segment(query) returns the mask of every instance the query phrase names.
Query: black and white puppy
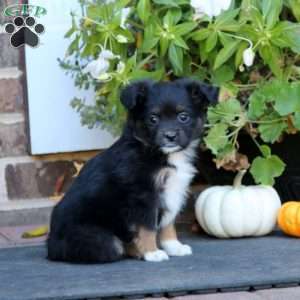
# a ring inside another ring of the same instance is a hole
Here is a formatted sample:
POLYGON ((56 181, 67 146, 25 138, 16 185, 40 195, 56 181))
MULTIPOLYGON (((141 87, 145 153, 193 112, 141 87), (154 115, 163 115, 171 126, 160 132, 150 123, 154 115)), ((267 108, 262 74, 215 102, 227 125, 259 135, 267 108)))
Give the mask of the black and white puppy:
POLYGON ((47 245, 49 259, 54 260, 86 263, 109 262, 118 260, 127 255, 139 257, 149 261, 164 261, 170 256, 191 255, 192 249, 177 240, 174 222, 176 216, 184 205, 190 183, 196 171, 193 164, 205 120, 208 105, 217 100, 218 89, 196 81, 184 79, 172 82, 157 83, 150 81, 139 81, 128 86, 121 92, 121 101, 128 111, 128 118, 121 138, 108 149, 87 162, 62 200, 54 209, 52 214, 50 232, 47 245), (159 241, 160 250, 157 246, 157 236, 159 241))

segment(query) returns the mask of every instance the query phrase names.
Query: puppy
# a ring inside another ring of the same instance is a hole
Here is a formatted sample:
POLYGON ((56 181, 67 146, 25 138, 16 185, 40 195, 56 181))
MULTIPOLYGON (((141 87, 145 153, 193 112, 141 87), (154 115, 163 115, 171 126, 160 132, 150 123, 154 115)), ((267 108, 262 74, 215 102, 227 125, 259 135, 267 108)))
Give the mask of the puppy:
POLYGON ((122 136, 110 148, 87 162, 62 200, 57 204, 52 213, 50 231, 47 244, 49 260, 81 263, 100 263, 116 261, 127 255, 138 257, 148 261, 163 261, 172 256, 192 255, 192 249, 178 241, 174 225, 175 217, 184 205, 189 185, 196 171, 193 164, 205 120, 208 105, 217 100, 218 89, 199 82, 183 79, 172 82, 157 83, 150 81, 139 81, 128 86, 121 92, 121 101, 128 111, 128 117, 122 136), (160 250, 157 245, 157 236, 159 241, 160 250))

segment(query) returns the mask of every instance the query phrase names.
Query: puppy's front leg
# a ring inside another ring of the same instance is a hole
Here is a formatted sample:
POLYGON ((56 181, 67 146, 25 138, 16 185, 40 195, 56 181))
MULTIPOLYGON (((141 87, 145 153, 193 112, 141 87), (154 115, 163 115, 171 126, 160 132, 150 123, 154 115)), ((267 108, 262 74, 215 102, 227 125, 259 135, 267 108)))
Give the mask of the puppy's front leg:
POLYGON ((173 223, 170 224, 162 228, 159 235, 161 247, 166 251, 168 255, 173 256, 181 256, 190 255, 192 254, 192 250, 190 246, 188 245, 183 244, 179 241, 178 241, 176 232, 175 227, 173 223))
POLYGON ((133 241, 127 248, 127 253, 131 256, 142 258, 147 261, 151 261, 156 262, 166 260, 168 259, 168 256, 166 252, 157 248, 156 237, 156 232, 154 231, 149 230, 143 227, 138 228, 138 232, 136 237, 133 241))

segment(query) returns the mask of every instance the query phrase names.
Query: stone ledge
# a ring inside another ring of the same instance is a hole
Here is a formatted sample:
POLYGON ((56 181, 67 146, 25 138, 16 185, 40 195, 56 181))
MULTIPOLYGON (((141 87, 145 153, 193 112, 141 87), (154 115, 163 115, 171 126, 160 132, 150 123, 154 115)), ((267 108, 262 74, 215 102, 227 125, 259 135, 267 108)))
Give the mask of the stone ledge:
POLYGON ((49 222, 52 209, 56 202, 50 200, 45 198, 46 199, 37 199, 28 201, 28 200, 11 201, 0 203, 0 226, 10 226, 31 225, 48 224, 49 222))
MULTIPOLYGON (((12 125, 17 123, 21 123, 25 121, 25 118, 23 113, 17 113, 13 112, 15 113, 0 113, 0 124, 7 125, 12 125)), ((1 97, 0 99, 1 101, 1 97)))
POLYGON ((6 79, 15 79, 20 78, 23 73, 24 72, 20 71, 17 67, 10 67, 8 68, 0 68, 0 78, 1 80, 6 79))

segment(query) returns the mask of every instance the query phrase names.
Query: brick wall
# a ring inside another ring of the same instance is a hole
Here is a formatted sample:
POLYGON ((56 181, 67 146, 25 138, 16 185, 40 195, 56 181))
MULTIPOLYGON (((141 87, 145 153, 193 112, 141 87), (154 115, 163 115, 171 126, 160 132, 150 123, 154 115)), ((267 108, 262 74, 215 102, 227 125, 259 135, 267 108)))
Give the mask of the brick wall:
MULTIPOLYGON (((3 30, 6 21, 2 15, 3 8, 17 2, 10 0, 1 0, 0 3, 0 225, 5 225, 23 223, 36 223, 41 222, 43 218, 38 215, 37 208, 52 207, 55 202, 50 199, 58 190, 61 194, 67 189, 71 182, 76 171, 74 164, 75 161, 84 161, 91 157, 96 152, 74 153, 66 153, 57 155, 31 156, 28 151, 29 147, 29 138, 27 128, 26 85, 26 76, 23 65, 23 49, 16 49, 12 48, 9 42, 9 37, 3 30), (9 218, 5 218, 3 212, 9 212, 9 218), (18 219, 19 214, 17 212, 22 212, 22 220, 18 219), (32 214, 28 210, 36 212, 32 214), (31 219, 26 218, 27 214, 31 219)), ((44 216, 47 218, 49 212, 44 216)))

